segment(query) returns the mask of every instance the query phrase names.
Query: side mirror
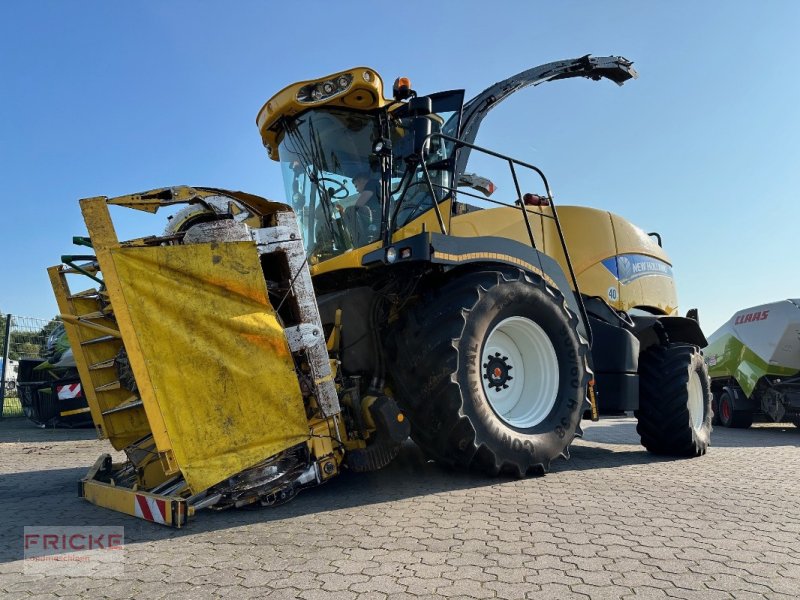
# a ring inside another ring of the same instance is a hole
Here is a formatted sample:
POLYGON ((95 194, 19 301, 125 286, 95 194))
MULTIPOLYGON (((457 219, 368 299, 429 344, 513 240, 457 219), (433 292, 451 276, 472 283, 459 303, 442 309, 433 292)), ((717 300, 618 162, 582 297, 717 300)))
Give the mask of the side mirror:
POLYGON ((464 173, 460 175, 457 183, 458 187, 469 187, 481 192, 487 197, 491 196, 496 189, 495 185, 491 180, 473 173, 464 173))
POLYGON ((432 112, 432 102, 430 97, 418 97, 410 99, 408 103, 409 111, 409 116, 413 118, 412 125, 412 132, 414 137, 413 152, 415 156, 421 156, 426 138, 432 133, 432 124, 428 117, 432 112))

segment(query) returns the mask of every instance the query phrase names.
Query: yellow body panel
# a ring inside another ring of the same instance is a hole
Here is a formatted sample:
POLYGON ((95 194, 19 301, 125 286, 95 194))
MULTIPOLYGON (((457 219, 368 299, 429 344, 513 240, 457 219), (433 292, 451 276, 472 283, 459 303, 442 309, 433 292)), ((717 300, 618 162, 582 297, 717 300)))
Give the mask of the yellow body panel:
POLYGON ((111 294, 114 307, 125 305, 131 331, 125 337, 131 363, 159 453, 170 451, 192 491, 203 490, 265 459, 308 439, 308 428, 294 365, 283 331, 268 300, 258 255, 253 242, 210 244, 114 249, 111 254, 119 280, 121 299, 111 294), (133 361, 133 354, 139 352, 141 360, 133 361))
MULTIPOLYGON (((397 242, 421 233, 425 231, 434 232, 442 232, 434 209, 430 209, 408 223, 393 233, 392 241, 397 242)), ((440 211, 445 225, 450 233, 449 229, 451 225, 450 217, 451 209, 451 200, 447 199, 439 204, 440 211)))
MULTIPOLYGON (((453 236, 464 237, 495 236, 519 241, 526 244, 531 244, 523 216, 518 208, 500 207, 453 216, 451 220, 451 232, 453 236)), ((529 209, 529 221, 538 249, 543 252, 547 252, 543 245, 543 224, 544 218, 539 214, 535 214, 541 210, 529 209)))
MULTIPOLYGON (((601 297, 618 310, 644 308, 665 314, 677 314, 677 297, 673 278, 660 275, 650 275, 622 283, 603 265, 602 261, 623 254, 636 254, 652 257, 669 265, 670 261, 666 252, 643 231, 618 215, 589 207, 563 206, 558 208, 558 214, 580 290, 584 294, 601 297)), ((503 207, 475 211, 458 215, 450 215, 451 205, 449 200, 439 205, 450 234, 459 237, 501 237, 529 244, 529 234, 519 208, 503 207)), ((538 250, 554 258, 568 275, 567 265, 550 207, 528 207, 528 217, 538 250)), ((363 255, 380 248, 381 243, 377 242, 321 262, 310 259, 312 276, 339 270, 362 268, 363 255)), ((393 234, 394 243, 425 231, 440 231, 434 210, 430 210, 393 234)), ((492 248, 486 248, 486 260, 500 260, 514 263, 526 268, 525 264, 492 253, 492 248)))
MULTIPOLYGON (((362 258, 368 253, 381 248, 382 242, 378 241, 363 247, 354 249, 321 262, 313 254, 309 259, 309 266, 312 277, 325 273, 348 269, 355 269, 362 268, 362 258)), ((393 233, 392 241, 397 242, 426 231, 437 232, 441 230, 434 210, 429 210, 393 233)), ((451 204, 450 200, 446 200, 439 205, 446 225, 448 224, 451 204)))
MULTIPOLYGON (((669 264, 669 256, 646 233, 626 220, 610 212, 586 207, 558 206, 558 215, 581 293, 593 296, 600 296, 617 309, 647 308, 673 315, 677 310, 677 299, 674 283, 671 277, 652 275, 621 283, 601 262, 621 254, 637 254, 652 257, 669 264)), ((477 211, 451 217, 451 234, 462 237, 498 236, 529 244, 529 236, 519 209, 502 207, 477 211)), ((567 274, 567 264, 553 219, 537 214, 552 215, 550 207, 530 207, 529 219, 538 249, 554 258, 567 274)))

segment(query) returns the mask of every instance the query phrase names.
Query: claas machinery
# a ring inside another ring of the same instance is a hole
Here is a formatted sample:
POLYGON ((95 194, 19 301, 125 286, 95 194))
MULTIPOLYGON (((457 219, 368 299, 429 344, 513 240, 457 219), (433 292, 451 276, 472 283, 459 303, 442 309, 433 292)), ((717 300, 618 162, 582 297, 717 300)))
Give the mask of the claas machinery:
POLYGON ((256 120, 268 156, 280 164, 287 194, 283 202, 216 188, 175 187, 119 197, 81 200, 91 253, 48 270, 98 432, 126 457, 121 463, 102 455, 81 483, 81 495, 91 502, 159 523, 180 527, 199 509, 286 502, 304 488, 323 483, 344 470, 369 471, 388 465, 409 435, 429 457, 444 465, 518 477, 546 472, 555 458, 566 457, 584 414, 596 419, 600 412, 636 411, 642 443, 652 453, 689 457, 703 455, 710 441, 711 399, 707 370, 699 349, 706 341, 695 319, 678 316, 672 268, 656 234, 649 235, 618 216, 598 209, 555 206, 547 178, 538 167, 474 144, 484 116, 511 94, 528 86, 569 78, 607 79, 620 85, 637 75, 624 57, 584 57, 541 65, 501 81, 465 103, 463 89, 420 95, 400 77, 389 94, 375 69, 356 68, 286 87, 266 102, 256 120), (151 212, 185 203, 171 216, 162 235, 119 241, 110 216, 110 206, 151 212), (513 183, 499 190, 491 177, 466 171, 471 155, 495 162, 513 183), (94 280, 89 290, 76 287, 75 278, 94 280))
POLYGON ((794 298, 755 306, 737 311, 731 318, 709 337, 705 357, 711 378, 714 395, 714 420, 725 427, 746 428, 751 426, 755 417, 773 422, 790 422, 800 428, 800 299, 794 298))

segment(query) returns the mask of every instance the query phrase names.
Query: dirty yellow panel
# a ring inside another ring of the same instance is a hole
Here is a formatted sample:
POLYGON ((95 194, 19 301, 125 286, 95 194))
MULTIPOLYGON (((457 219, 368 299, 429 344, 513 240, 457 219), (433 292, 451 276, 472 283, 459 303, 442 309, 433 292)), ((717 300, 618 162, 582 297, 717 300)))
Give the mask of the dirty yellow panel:
POLYGON ((159 453, 170 452, 193 492, 201 491, 281 451, 308 439, 308 428, 299 387, 285 337, 269 301, 255 245, 251 242, 111 249, 125 310, 114 309, 159 453))

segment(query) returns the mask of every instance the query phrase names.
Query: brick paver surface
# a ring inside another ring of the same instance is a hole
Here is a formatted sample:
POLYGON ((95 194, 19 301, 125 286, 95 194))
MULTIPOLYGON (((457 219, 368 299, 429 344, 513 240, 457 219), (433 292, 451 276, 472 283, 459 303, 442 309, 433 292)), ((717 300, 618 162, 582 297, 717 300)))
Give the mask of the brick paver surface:
POLYGON ((172 530, 94 507, 76 497, 77 481, 108 445, 92 438, 92 431, 37 430, 19 418, 0 423, 0 598, 56 597, 155 598, 406 598, 410 597, 479 598, 678 598, 682 599, 795 598, 800 594, 800 428, 761 424, 748 431, 716 429, 708 456, 693 460, 667 460, 649 455, 639 446, 633 419, 613 419, 589 426, 585 438, 574 445, 570 462, 558 461, 548 476, 521 480, 492 480, 472 474, 449 472, 425 461, 410 443, 392 466, 370 475, 345 474, 327 485, 301 494, 293 503, 274 509, 202 512, 183 530, 172 530), (125 527, 125 563, 122 575, 98 578, 24 575, 22 560, 22 528, 26 525, 121 525, 125 527))

